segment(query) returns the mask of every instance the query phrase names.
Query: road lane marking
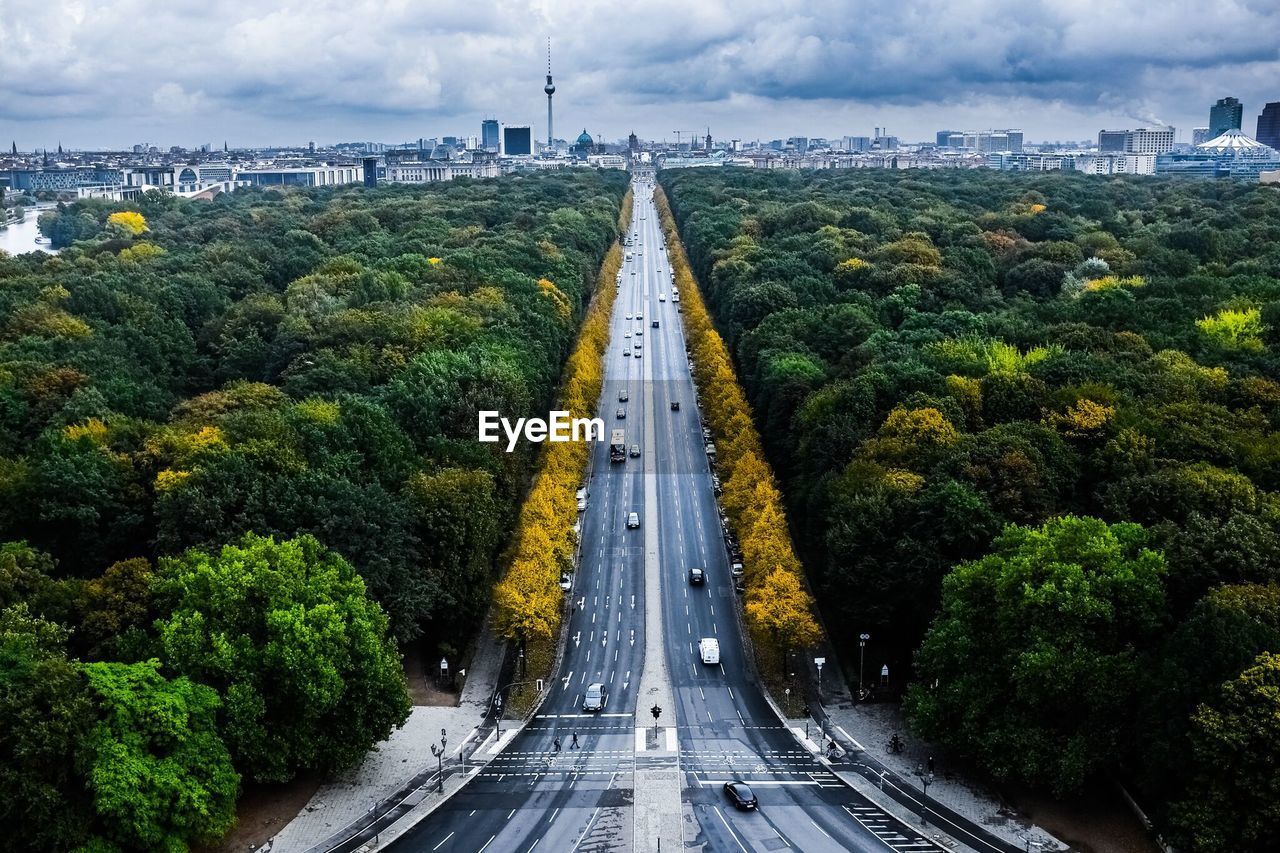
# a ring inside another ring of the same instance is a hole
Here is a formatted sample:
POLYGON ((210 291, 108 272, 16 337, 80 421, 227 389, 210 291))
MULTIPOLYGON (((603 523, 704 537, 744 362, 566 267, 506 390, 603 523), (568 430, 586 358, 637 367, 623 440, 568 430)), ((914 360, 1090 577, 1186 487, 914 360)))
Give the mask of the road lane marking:
POLYGON ((448 836, 447 836, 431 849, 437 850, 451 838, 452 838, 455 832, 450 832, 448 836))
POLYGON ((714 807, 715 812, 730 835, 739 848, 744 853, 748 853, 747 849, 738 838, 725 818, 719 807, 714 807))

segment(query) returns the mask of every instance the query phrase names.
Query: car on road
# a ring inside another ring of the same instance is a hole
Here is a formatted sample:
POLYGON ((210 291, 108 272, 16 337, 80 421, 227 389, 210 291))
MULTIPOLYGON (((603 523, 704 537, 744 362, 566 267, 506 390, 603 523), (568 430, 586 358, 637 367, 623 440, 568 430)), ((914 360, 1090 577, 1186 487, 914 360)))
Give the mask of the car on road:
POLYGON ((587 502, 584 496, 577 499, 577 510, 580 512, 585 511, 587 507, 587 502))
POLYGON ((634 357, 638 359, 643 357, 641 352, 636 352, 634 357))
POLYGON ((632 354, 630 350, 624 350, 623 355, 625 357, 630 357, 632 354))
POLYGON ((628 331, 624 333, 624 338, 629 339, 632 337, 632 332, 628 331))
POLYGON ((640 448, 638 444, 632 444, 630 450, 630 455, 632 458, 636 458, 640 457, 641 453, 640 448))
POLYGON ((643 320, 643 314, 638 312, 635 316, 636 321, 637 320, 643 320))
POLYGON ((584 711, 593 712, 598 712, 604 709, 607 699, 607 694, 605 685, 601 683, 592 683, 587 687, 582 706, 584 711))
POLYGON ((626 415, 626 410, 622 407, 618 407, 616 411, 616 419, 625 419, 626 415))
POLYGON ((633 315, 631 314, 626 314, 625 317, 626 320, 631 320, 633 319, 633 315))
POLYGON ((659 301, 661 302, 665 302, 666 300, 666 296, 665 292, 661 292, 663 293, 659 293, 659 301))
POLYGON ((651 327, 654 328, 659 328, 660 326, 659 320, 654 319, 651 323, 651 327))
POLYGON ((705 584, 706 577, 704 568, 694 567, 689 569, 689 583, 692 585, 696 585, 700 586, 705 584))
POLYGON ((619 391, 618 397, 618 401, 624 403, 629 401, 629 395, 628 391, 624 389, 619 391))
POLYGON ((670 407, 672 411, 680 411, 680 401, 674 400, 670 402, 670 407))
POLYGON ((634 512, 629 512, 627 519, 627 525, 628 529, 635 529, 640 527, 640 521, 638 513, 634 512))
POLYGON ((704 664, 715 665, 720 663, 720 648, 717 638, 702 638, 699 643, 699 652, 701 660, 704 664))
POLYGON ((638 336, 643 336, 644 332, 642 327, 636 329, 635 334, 638 336))
POLYGON ((727 781, 723 787, 724 792, 736 809, 743 810, 756 810, 758 806, 758 800, 748 785, 739 781, 727 781))
POLYGON ((740 562, 734 562, 731 566, 731 575, 735 578, 741 578, 744 574, 744 565, 740 562))
POLYGON ((633 348, 638 350, 642 348, 642 343, 638 341, 633 344, 633 348))

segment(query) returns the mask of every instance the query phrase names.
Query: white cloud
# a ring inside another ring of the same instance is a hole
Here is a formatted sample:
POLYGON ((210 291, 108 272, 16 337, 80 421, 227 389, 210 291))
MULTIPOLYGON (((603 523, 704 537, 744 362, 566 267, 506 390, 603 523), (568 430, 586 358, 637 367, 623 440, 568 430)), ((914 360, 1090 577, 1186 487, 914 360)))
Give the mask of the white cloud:
POLYGON ((497 0, 493 2, 358 0, 277 3, 191 0, 4 0, 0 30, 0 138, 9 127, 29 145, 75 134, 78 145, 117 144, 144 139, 181 143, 227 138, 238 144, 317 139, 393 139, 474 131, 482 115, 541 124, 546 104, 541 91, 546 36, 554 38, 558 136, 582 125, 613 138, 633 129, 651 137, 711 123, 717 136, 862 133, 886 124, 907 138, 922 138, 941 126, 1021 124, 1031 138, 1080 137, 1149 114, 1186 128, 1205 122, 1211 101, 1229 93, 1245 100, 1247 116, 1280 96, 1280 7, 1270 0, 1168 0, 1160 4, 1122 4, 1107 0, 1080 0, 1071 4, 1031 0, 912 0, 654 0, 639 7, 600 0, 497 0))

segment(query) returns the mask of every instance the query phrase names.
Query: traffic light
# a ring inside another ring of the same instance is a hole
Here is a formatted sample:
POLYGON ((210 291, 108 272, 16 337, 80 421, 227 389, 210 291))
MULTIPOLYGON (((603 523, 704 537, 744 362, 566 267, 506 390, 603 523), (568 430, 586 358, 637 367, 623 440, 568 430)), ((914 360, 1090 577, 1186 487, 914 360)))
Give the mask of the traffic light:
POLYGON ((655 732, 657 727, 657 722, 662 712, 662 709, 659 705, 655 704, 650 710, 655 722, 655 732))

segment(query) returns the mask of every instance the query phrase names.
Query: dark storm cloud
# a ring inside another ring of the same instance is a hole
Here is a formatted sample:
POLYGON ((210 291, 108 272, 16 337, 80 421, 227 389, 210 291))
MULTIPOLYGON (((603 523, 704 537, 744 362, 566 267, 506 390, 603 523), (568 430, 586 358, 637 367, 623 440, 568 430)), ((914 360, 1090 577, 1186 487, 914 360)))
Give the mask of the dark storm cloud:
POLYGON ((804 123, 796 132, 827 130, 826 121, 856 122, 863 115, 888 115, 906 132, 961 122, 1043 124, 1046 135, 1085 121, 1084 133, 1103 121, 1131 116, 1161 117, 1186 127, 1204 122, 1208 102, 1227 93, 1243 98, 1251 111, 1280 96, 1280 3, 1170 0, 1156 5, 1110 2, 893 2, 662 0, 640 4, 506 0, 484 3, 348 0, 285 4, 226 0, 214 4, 189 0, 3 0, 0 39, 0 119, 45 133, 67 126, 120 141, 160 132, 265 137, 297 127, 334 138, 386 138, 402 132, 453 132, 450 121, 468 126, 484 113, 537 123, 545 109, 540 90, 545 36, 554 37, 560 135, 582 122, 618 134, 633 126, 650 135, 711 117, 733 132, 772 132, 776 122, 804 123))

